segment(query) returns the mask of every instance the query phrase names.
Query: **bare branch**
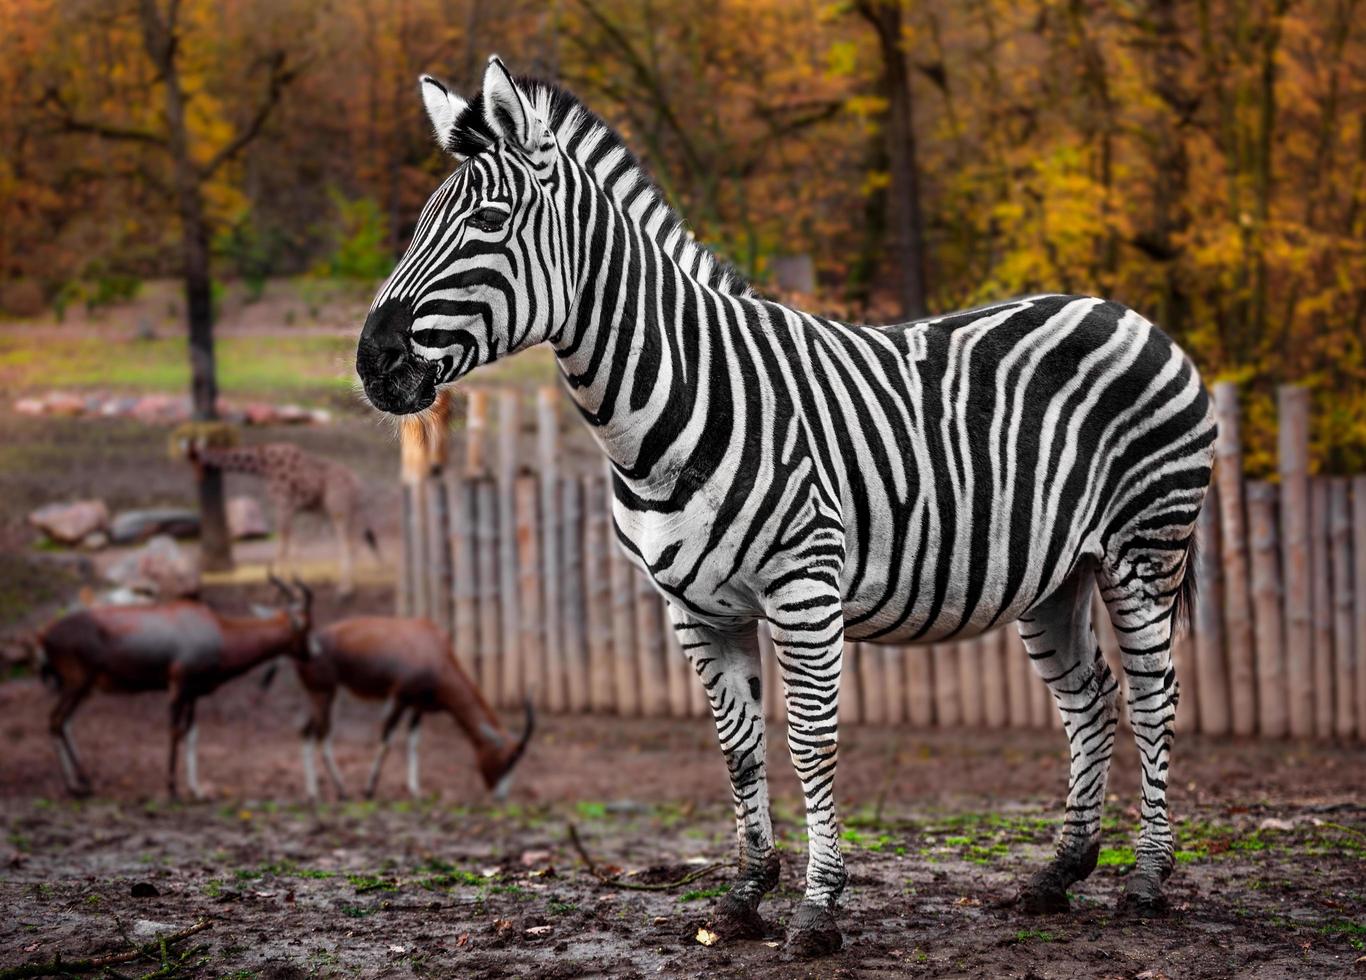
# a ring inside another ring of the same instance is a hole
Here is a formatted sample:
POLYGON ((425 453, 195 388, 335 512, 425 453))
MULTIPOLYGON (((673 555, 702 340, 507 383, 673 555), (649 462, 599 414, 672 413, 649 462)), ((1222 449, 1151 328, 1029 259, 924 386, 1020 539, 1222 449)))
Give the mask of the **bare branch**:
POLYGON ((284 90, 297 76, 300 70, 296 67, 287 65, 284 52, 278 50, 270 58, 269 67, 270 71, 266 94, 249 121, 230 142, 220 149, 200 170, 201 177, 209 178, 225 163, 232 159, 257 137, 278 102, 284 90))
POLYGON ((49 86, 39 101, 40 106, 46 105, 55 108, 56 122, 64 132, 89 134, 105 139, 165 146, 167 141, 164 135, 148 130, 87 120, 76 117, 55 86, 49 86))

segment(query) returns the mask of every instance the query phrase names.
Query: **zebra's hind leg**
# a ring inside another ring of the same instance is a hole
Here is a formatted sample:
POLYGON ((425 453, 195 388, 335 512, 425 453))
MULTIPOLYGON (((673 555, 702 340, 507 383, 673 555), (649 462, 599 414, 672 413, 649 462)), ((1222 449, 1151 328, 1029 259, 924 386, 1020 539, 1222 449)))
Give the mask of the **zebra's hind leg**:
POLYGON ((1179 690, 1171 655, 1174 626, 1174 602, 1186 590, 1187 543, 1182 539, 1131 558, 1117 570, 1106 570, 1101 577, 1101 592, 1118 637, 1128 689, 1128 717, 1139 752, 1142 775, 1141 783, 1140 832, 1134 869, 1127 877, 1121 908, 1141 914, 1159 914, 1167 909, 1162 885, 1174 869, 1174 845, 1167 801, 1169 762, 1179 690))
POLYGON ((1084 562, 1054 594, 1019 621, 1018 627, 1034 667, 1050 688, 1061 715, 1070 746, 1069 786, 1065 816, 1053 860, 1031 876, 1018 894, 1022 910, 1031 913, 1065 912, 1068 908, 1067 888, 1090 875, 1098 860, 1101 816, 1117 721, 1117 683, 1103 658, 1092 627, 1090 610, 1094 579, 1093 566, 1084 562))
POLYGON ((756 625, 750 622, 738 633, 723 632, 699 622, 671 603, 670 616, 682 647, 706 689, 731 782, 739 846, 739 875, 718 902, 708 927, 723 939, 751 939, 765 937, 769 928, 758 913, 759 902, 778 884, 780 865, 773 838, 766 771, 766 745, 761 686, 762 673, 756 625))

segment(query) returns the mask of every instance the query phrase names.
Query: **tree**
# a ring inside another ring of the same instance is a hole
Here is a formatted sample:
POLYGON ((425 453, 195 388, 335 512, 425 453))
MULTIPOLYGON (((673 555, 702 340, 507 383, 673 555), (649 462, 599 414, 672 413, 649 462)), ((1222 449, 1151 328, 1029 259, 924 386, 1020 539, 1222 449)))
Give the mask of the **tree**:
MULTIPOLYGON (((160 125, 146 126, 79 117, 68 105, 57 87, 44 93, 67 132, 88 134, 102 140, 135 143, 156 153, 171 172, 170 186, 180 227, 180 271, 185 293, 193 418, 204 422, 217 419, 217 383, 213 329, 214 318, 209 244, 211 230, 205 200, 205 186, 259 135, 287 86, 299 72, 283 50, 270 51, 259 59, 267 75, 265 89, 251 111, 225 142, 205 154, 197 154, 187 116, 190 100, 182 75, 185 36, 181 0, 170 0, 164 8, 155 0, 137 0, 136 17, 142 48, 160 90, 162 114, 160 125)), ((201 559, 206 570, 231 567, 231 544, 225 514, 222 474, 215 468, 198 468, 197 477, 201 525, 201 559)))

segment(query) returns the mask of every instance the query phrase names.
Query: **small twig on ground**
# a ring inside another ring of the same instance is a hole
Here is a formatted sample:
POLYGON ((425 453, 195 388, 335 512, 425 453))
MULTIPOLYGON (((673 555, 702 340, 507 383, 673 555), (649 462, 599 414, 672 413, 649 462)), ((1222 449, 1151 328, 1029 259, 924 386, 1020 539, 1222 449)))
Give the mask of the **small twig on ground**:
POLYGON ((166 975, 167 968, 184 962, 185 955, 176 963, 169 962, 169 947, 211 927, 209 920, 200 920, 190 927, 156 939, 143 945, 123 952, 79 960, 66 960, 59 954, 51 960, 40 963, 28 963, 0 970, 0 980, 16 980, 20 978, 55 976, 76 973, 87 973, 148 956, 164 965, 155 975, 166 975))
POLYGON ((714 863, 693 871, 674 881, 654 884, 647 884, 622 881, 616 876, 609 875, 599 870, 583 844, 575 826, 572 822, 567 824, 569 839, 580 857, 584 862, 589 873, 602 884, 616 888, 641 891, 668 891, 696 881, 720 869, 723 865, 714 863))

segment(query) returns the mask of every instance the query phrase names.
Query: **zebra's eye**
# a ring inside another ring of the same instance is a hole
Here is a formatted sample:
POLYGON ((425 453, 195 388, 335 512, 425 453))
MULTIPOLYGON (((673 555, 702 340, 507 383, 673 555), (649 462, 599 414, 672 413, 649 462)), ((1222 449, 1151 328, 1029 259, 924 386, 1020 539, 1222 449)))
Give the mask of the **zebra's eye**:
POLYGON ((509 212, 493 207, 482 207, 474 212, 468 219, 470 224, 484 232, 495 232, 501 229, 509 216, 509 212))

